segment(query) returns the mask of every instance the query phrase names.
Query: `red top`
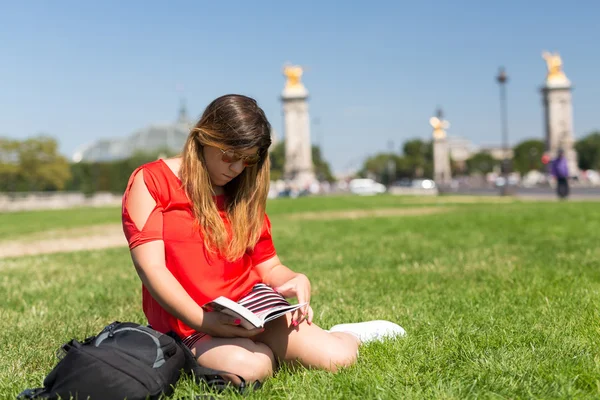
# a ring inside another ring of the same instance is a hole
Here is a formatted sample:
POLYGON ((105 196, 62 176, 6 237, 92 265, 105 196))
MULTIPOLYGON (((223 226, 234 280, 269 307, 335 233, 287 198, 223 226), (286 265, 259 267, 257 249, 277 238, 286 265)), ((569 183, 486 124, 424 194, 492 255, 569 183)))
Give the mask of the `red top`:
MULTIPOLYGON (((230 262, 219 256, 210 257, 205 250, 203 240, 198 228, 194 228, 195 219, 191 203, 182 187, 181 181, 161 159, 141 166, 132 173, 123 198, 122 215, 123 229, 131 249, 148 242, 158 240, 164 240, 166 266, 191 297, 201 306, 222 295, 236 301, 251 290, 255 284, 261 282, 260 277, 253 267, 275 256, 276 254, 270 231, 270 222, 266 214, 263 229, 259 240, 252 251, 247 251, 238 261, 230 262), (135 177, 139 170, 143 170, 143 178, 149 192, 157 203, 143 227, 140 231, 130 217, 126 207, 128 194, 135 177)), ((155 329, 163 333, 173 329, 180 337, 187 337, 195 331, 163 309, 151 296, 147 289, 142 285, 143 309, 150 325, 155 329)), ((225 197, 221 195, 215 197, 220 214, 229 230, 230 225, 224 210, 225 197)))

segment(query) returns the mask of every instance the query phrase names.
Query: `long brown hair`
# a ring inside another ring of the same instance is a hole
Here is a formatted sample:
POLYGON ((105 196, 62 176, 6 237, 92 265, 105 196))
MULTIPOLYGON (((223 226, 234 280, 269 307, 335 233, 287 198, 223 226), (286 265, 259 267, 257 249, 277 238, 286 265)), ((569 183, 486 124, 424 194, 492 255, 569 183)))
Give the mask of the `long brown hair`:
POLYGON ((229 261, 237 260, 257 243, 263 226, 266 203, 270 180, 270 165, 268 151, 271 141, 271 126, 262 110, 254 99, 241 95, 226 95, 216 99, 208 105, 200 119, 191 130, 182 153, 182 164, 180 170, 181 179, 184 188, 193 205, 193 211, 202 233, 205 246, 210 253, 218 252, 229 261), (236 150, 258 147, 260 159, 257 165, 245 167, 242 173, 224 187, 226 202, 226 213, 231 225, 231 232, 228 231, 219 213, 203 155, 203 146, 227 147, 236 150))

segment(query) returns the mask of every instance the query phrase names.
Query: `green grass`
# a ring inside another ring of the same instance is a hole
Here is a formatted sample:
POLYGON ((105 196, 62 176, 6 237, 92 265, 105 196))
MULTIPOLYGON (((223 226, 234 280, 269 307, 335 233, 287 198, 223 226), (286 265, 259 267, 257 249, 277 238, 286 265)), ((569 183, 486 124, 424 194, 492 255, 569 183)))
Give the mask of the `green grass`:
MULTIPOLYGON (((119 224, 121 212, 120 207, 109 207, 95 208, 81 207, 68 210, 49 210, 28 212, 0 213, 0 241, 16 239, 38 239, 41 233, 50 231, 57 232, 94 225, 119 224)), ((268 213, 272 216, 294 213, 321 211, 389 208, 455 204, 461 205, 465 199, 470 199, 466 196, 456 197, 429 197, 417 198, 410 196, 381 196, 373 197, 342 196, 338 197, 307 197, 296 199, 280 199, 268 201, 268 213)), ((492 197, 481 200, 487 202, 506 201, 507 199, 492 197)))
MULTIPOLYGON (((247 399, 278 398, 310 399, 419 398, 600 398, 600 249, 596 240, 600 227, 599 203, 551 203, 463 204, 450 213, 421 216, 375 218, 351 220, 286 220, 285 212, 315 211, 320 201, 326 210, 354 208, 412 207, 410 199, 375 198, 301 199, 270 204, 276 245, 284 263, 311 277, 316 324, 326 327, 342 322, 376 319, 395 320, 408 330, 407 338, 362 347, 358 364, 335 375, 321 371, 281 371, 247 399)), ((141 310, 139 284, 126 249, 107 250, 0 260, 2 298, 0 313, 4 328, 0 332, 0 398, 13 398, 25 387, 38 386, 55 363, 54 350, 68 339, 93 334, 114 319, 144 322, 141 310)), ((189 380, 182 380, 173 399, 201 392, 189 380)), ((226 393, 224 398, 236 398, 235 393, 226 393)))
POLYGON ((109 207, 89 208, 76 208, 69 210, 52 210, 6 213, 0 213, 0 241, 5 240, 19 239, 25 237, 30 234, 57 230, 83 227, 93 225, 120 223, 120 208, 116 207, 109 207))

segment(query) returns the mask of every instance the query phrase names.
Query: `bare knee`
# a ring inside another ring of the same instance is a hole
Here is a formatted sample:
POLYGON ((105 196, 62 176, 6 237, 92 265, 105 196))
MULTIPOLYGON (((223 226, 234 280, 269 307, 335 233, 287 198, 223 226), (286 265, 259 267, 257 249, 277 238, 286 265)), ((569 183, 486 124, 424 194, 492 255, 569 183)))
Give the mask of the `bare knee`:
POLYGON ((291 318, 288 313, 286 319, 282 318, 270 322, 266 331, 259 336, 260 340, 268 344, 280 360, 292 366, 300 364, 307 368, 316 368, 336 372, 341 368, 353 365, 356 361, 359 342, 353 335, 342 332, 329 333, 324 331, 316 325, 308 325, 305 321, 296 327, 292 327, 291 318))
POLYGON ((335 336, 337 340, 335 346, 331 346, 328 348, 327 355, 329 359, 328 365, 325 365, 325 369, 336 373, 339 369, 351 366, 357 361, 358 351, 358 342, 352 337, 348 336, 345 334, 333 333, 332 336, 335 336))
POLYGON ((233 366, 229 372, 235 373, 243 377, 247 382, 260 381, 264 380, 272 375, 275 367, 275 359, 273 353, 269 347, 262 343, 256 343, 254 351, 236 351, 231 353, 227 362, 228 365, 233 366))
POLYGON ((258 380, 261 381, 272 375, 275 367, 275 358, 270 348, 266 344, 254 342, 248 339, 233 338, 235 339, 213 338, 208 337, 203 340, 197 342, 192 351, 197 358, 198 363, 202 366, 231 373, 231 376, 225 376, 236 384, 240 382, 234 375, 242 376, 246 381, 251 382, 258 380))
POLYGON ((351 366, 356 362, 357 358, 357 350, 347 346, 343 347, 341 346, 336 352, 330 351, 329 354, 329 365, 325 366, 325 369, 331 372, 337 372, 339 369, 351 366))

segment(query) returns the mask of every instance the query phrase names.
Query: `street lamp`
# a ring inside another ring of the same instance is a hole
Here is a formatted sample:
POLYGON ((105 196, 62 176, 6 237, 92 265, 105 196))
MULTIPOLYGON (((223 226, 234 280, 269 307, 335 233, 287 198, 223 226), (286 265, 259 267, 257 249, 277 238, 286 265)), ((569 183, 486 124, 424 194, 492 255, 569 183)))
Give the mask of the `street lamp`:
POLYGON ((510 194, 509 184, 508 180, 509 166, 510 162, 508 158, 508 136, 507 117, 506 94, 506 90, 505 85, 508 80, 508 77, 503 67, 501 67, 497 76, 496 79, 500 87, 500 103, 501 119, 502 141, 502 150, 503 154, 501 168, 501 175, 504 181, 501 187, 501 195, 505 196, 510 194))

